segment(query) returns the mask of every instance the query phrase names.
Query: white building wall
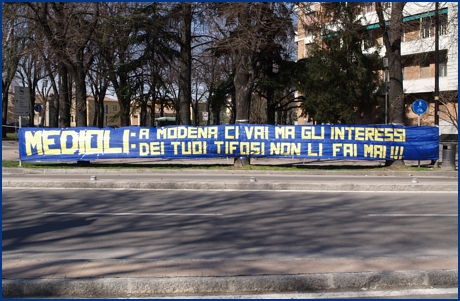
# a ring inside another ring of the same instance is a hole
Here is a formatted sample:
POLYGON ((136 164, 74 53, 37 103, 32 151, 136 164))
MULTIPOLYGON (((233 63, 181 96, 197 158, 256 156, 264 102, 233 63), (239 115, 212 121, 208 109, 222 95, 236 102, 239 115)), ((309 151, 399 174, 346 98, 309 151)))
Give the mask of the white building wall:
POLYGON ((448 36, 451 37, 447 42, 448 58, 448 90, 458 90, 458 2, 448 2, 448 19, 451 23, 448 28, 448 36))

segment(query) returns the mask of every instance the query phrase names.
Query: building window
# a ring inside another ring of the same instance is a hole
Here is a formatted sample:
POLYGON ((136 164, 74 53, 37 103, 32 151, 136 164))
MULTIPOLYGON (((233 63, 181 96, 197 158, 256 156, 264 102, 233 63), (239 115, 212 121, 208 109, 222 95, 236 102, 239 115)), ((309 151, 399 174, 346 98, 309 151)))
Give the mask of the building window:
POLYGON ((429 61, 425 60, 426 61, 421 62, 420 67, 420 78, 429 78, 430 76, 430 65, 429 61))
POLYGON ((362 14, 364 14, 369 13, 373 11, 373 3, 371 2, 365 2, 362 7, 362 14))
POLYGON ((105 114, 108 114, 109 112, 109 106, 107 105, 105 105, 105 114))
POLYGON ((439 17, 439 35, 446 35, 447 33, 448 22, 447 21, 447 17, 446 15, 442 15, 440 16, 439 17))
POLYGON ((447 75, 447 63, 445 60, 444 62, 440 62, 439 67, 439 76, 442 77, 446 77, 447 75))
POLYGON ((421 26, 420 37, 423 38, 429 38, 431 35, 431 20, 424 20, 421 22, 421 26))
POLYGON ((364 41, 364 45, 365 49, 371 48, 374 47, 374 43, 375 41, 373 37, 373 33, 372 32, 368 32, 368 33, 365 37, 364 41))
POLYGON ((314 13, 311 13, 304 15, 303 22, 302 26, 303 26, 305 36, 308 36, 313 35, 314 31, 315 21, 315 15, 314 13))
POLYGON ((381 5, 383 9, 390 9, 391 7, 391 2, 382 2, 381 5))
POLYGON ((307 58, 311 56, 311 52, 312 46, 314 44, 304 44, 304 58, 307 58))
POLYGON ((371 2, 367 2, 366 5, 366 12, 369 13, 373 11, 373 3, 371 2))
POLYGON ((108 125, 109 119, 108 121, 108 116, 105 116, 105 124, 108 125))
POLYGON ((117 105, 112 105, 112 110, 113 112, 117 111, 117 105))
POLYGON ((74 122, 74 117, 75 116, 71 115, 71 122, 74 122))

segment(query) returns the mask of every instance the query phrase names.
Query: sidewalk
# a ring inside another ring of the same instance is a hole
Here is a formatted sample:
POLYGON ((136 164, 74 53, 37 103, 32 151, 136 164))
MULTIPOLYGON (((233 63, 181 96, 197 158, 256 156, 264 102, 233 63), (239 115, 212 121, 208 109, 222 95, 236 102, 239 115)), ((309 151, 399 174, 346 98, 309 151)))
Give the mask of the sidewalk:
POLYGON ((421 172, 393 171, 389 172, 375 171, 328 171, 281 172, 275 171, 225 171, 188 169, 184 170, 159 170, 93 169, 89 168, 75 169, 36 169, 14 168, 2 168, 2 186, 13 188, 100 189, 134 189, 153 190, 164 189, 173 190, 280 190, 303 191, 368 191, 397 192, 401 191, 414 192, 458 192, 458 180, 456 172, 421 172))
POLYGON ((458 258, 407 258, 405 259, 352 259, 290 260, 224 261, 220 262, 210 261, 148 261, 128 260, 88 261, 84 260, 43 262, 37 261, 2 261, 2 293, 4 298, 33 297, 84 298, 116 298, 220 294, 254 294, 269 293, 372 290, 394 289, 458 287, 458 258))

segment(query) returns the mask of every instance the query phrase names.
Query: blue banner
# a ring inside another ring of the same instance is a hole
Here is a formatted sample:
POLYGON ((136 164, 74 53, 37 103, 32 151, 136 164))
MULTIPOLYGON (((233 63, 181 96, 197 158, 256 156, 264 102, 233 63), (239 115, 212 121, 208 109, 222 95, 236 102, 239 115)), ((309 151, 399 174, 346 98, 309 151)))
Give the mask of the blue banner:
POLYGON ((124 158, 153 158, 174 159, 197 158, 232 157, 248 156, 253 157, 326 159, 361 160, 439 160, 439 132, 437 127, 423 126, 371 125, 284 125, 280 126, 268 125, 238 124, 195 127, 191 126, 170 126, 158 128, 146 127, 99 128, 95 127, 59 128, 21 128, 18 133, 20 161, 70 161, 124 158))

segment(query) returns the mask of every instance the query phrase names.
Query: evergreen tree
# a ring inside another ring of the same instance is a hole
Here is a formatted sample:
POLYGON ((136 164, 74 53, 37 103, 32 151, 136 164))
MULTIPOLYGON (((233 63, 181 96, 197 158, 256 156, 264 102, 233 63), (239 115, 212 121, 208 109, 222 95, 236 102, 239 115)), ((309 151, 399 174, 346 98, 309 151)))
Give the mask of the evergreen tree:
MULTIPOLYGON (((380 85, 378 71, 381 67, 381 59, 378 53, 368 54, 363 53, 362 40, 361 36, 366 29, 358 21, 342 22, 343 26, 340 31, 325 33, 322 45, 314 44, 310 52, 310 56, 298 62, 297 76, 298 80, 298 89, 304 96, 303 110, 317 123, 355 123, 356 113, 368 112, 378 104, 378 94, 380 85)), ((351 11, 346 11, 345 16, 347 20, 355 20, 355 17, 351 11)))

